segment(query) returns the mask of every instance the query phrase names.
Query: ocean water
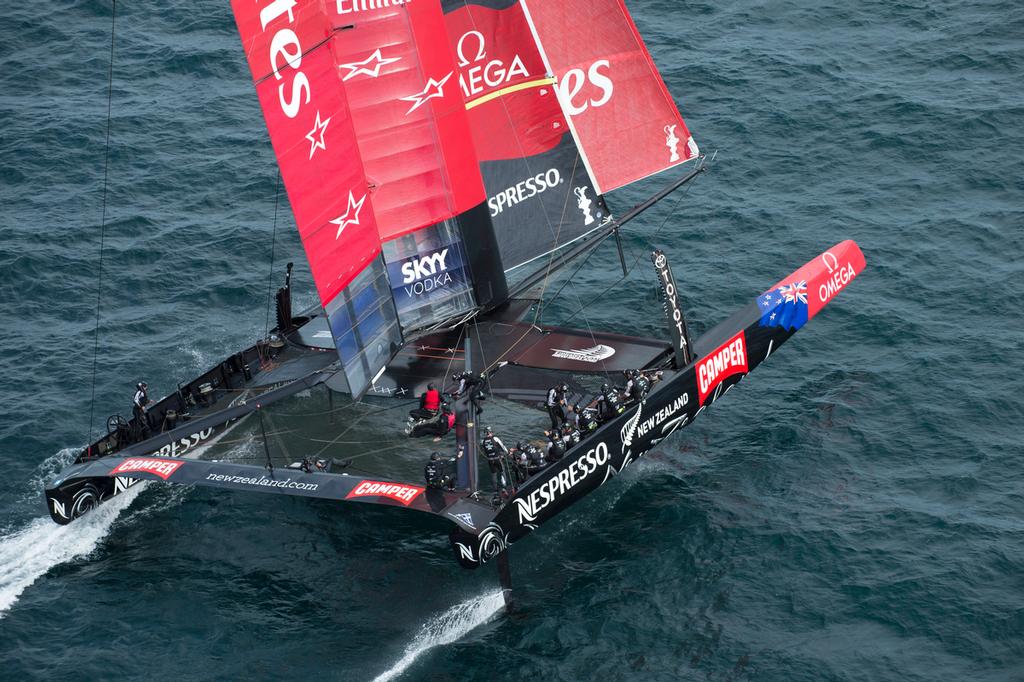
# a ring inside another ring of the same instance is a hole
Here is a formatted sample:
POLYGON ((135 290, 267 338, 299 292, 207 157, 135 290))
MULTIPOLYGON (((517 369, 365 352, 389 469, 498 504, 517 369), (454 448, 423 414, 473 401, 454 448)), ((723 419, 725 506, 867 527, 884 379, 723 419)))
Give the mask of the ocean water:
MULTIPOLYGON (((630 260, 664 247, 682 283, 693 329, 706 329, 801 264, 843 238, 858 240, 869 268, 819 317, 713 410, 642 463, 515 547, 511 554, 520 612, 504 617, 493 569, 466 573, 453 562, 442 527, 396 514, 303 500, 154 486, 136 490, 73 526, 58 528, 47 519, 40 489, 101 427, 107 415, 126 410, 134 382, 144 377, 159 394, 266 332, 268 284, 294 259, 301 302, 315 299, 286 202, 275 217, 276 166, 226 0, 118 3, 105 244, 100 257, 111 4, 92 0, 42 1, 4 8, 0 31, 0 470, 0 678, 205 679, 590 680, 1023 680, 1024 670, 1024 404, 1021 388, 1024 340, 1024 5, 1014 2, 690 2, 633 0, 628 4, 703 151, 715 154, 712 172, 632 225, 625 239, 630 260), (98 300, 100 328, 93 400, 93 350, 98 300)), ((595 301, 617 274, 617 253, 601 249, 544 316, 548 323, 568 319, 583 302, 593 328, 664 335, 652 272, 642 260, 626 285, 595 301)), ((656 179, 610 197, 620 213, 661 186, 656 179)), ((299 437, 283 421, 277 443, 299 437)), ((253 448, 244 432, 229 447, 253 448)))

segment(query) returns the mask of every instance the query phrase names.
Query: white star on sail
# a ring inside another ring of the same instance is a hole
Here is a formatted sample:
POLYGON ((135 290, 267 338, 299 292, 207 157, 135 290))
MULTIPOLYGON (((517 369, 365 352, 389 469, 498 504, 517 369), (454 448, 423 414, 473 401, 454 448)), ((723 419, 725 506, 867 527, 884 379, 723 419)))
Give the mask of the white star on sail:
POLYGON ((383 58, 382 51, 379 47, 376 51, 363 61, 339 65, 339 68, 348 68, 350 72, 343 77, 343 81, 347 81, 357 75, 364 74, 374 78, 378 77, 383 66, 400 61, 401 57, 391 58, 383 58))
POLYGON ((310 161, 318 149, 322 149, 326 151, 327 149, 324 137, 327 127, 331 120, 331 117, 321 122, 320 113, 317 110, 315 122, 313 129, 307 134, 306 139, 310 141, 311 145, 309 156, 310 161))
POLYGON ((350 191, 348 206, 345 213, 329 223, 339 225, 336 237, 336 239, 340 237, 344 230, 349 225, 360 225, 360 219, 359 215, 365 201, 366 195, 356 201, 352 192, 350 191))
POLYGON ((444 97, 443 87, 453 74, 453 72, 451 72, 438 82, 431 77, 422 92, 412 96, 399 98, 402 100, 413 102, 413 106, 408 110, 407 115, 412 113, 430 99, 444 97))

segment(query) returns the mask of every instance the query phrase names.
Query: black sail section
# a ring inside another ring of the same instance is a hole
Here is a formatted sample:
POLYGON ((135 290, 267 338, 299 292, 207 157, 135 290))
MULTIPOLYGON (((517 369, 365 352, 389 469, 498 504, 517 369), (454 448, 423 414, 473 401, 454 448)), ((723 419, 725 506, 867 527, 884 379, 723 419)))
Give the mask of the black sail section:
POLYGON ((469 116, 470 126, 488 198, 487 205, 504 268, 511 284, 544 267, 546 256, 599 227, 611 217, 602 197, 597 196, 558 100, 554 80, 547 70, 520 3, 503 0, 444 0, 446 26, 458 69, 459 83, 469 116))

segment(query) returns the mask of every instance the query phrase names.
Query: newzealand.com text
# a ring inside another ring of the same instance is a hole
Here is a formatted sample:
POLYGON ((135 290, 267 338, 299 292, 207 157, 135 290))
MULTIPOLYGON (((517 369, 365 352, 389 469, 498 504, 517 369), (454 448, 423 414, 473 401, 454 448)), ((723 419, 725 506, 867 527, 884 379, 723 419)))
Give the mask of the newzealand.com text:
POLYGON ((293 481, 290 478, 281 480, 272 479, 262 476, 258 478, 229 475, 213 474, 208 474, 207 480, 212 481, 255 486, 264 487, 292 489, 310 491, 316 491, 320 485, 315 483, 305 483, 293 481))

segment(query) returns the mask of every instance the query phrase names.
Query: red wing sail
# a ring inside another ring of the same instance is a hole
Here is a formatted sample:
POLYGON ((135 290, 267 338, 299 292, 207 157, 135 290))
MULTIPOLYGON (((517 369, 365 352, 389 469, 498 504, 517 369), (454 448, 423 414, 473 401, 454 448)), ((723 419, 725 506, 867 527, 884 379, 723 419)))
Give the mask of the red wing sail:
POLYGON ((595 191, 559 103, 555 90, 519 0, 442 0, 448 37, 458 68, 456 77, 468 110, 469 128, 488 196, 488 207, 505 271, 511 271, 533 261, 542 266, 540 258, 599 227, 609 217, 607 207, 595 191))
POLYGON ((622 0, 522 0, 549 70, 558 80, 558 93, 599 193, 606 193, 694 158, 699 151, 638 32, 622 0))
POLYGON ((440 6, 430 2, 326 2, 322 0, 233 0, 234 12, 296 220, 352 393, 361 394, 402 343, 399 321, 423 325, 475 308, 472 284, 461 240, 450 220, 475 209, 481 213, 486 197, 479 171, 440 6), (388 261, 380 257, 384 243, 388 261))
POLYGON ((456 66, 446 38, 443 15, 437 2, 363 3, 373 6, 354 13, 351 8, 361 3, 338 3, 326 2, 336 26, 348 25, 332 43, 332 51, 351 109, 360 154, 371 189, 382 243, 458 215, 484 202, 485 195, 471 138, 466 133, 469 124, 459 91, 456 66))
POLYGON ((281 0, 271 1, 233 0, 233 9, 288 195, 322 302, 327 305, 381 252, 376 222, 347 99, 336 73, 336 66, 327 43, 335 34, 319 0, 281 0))

